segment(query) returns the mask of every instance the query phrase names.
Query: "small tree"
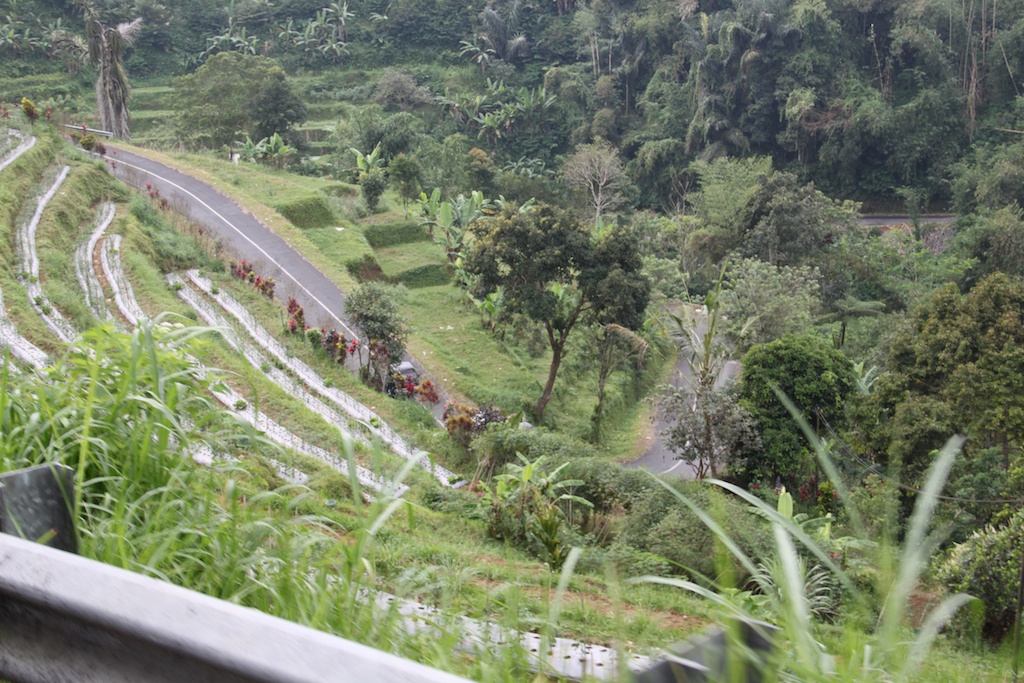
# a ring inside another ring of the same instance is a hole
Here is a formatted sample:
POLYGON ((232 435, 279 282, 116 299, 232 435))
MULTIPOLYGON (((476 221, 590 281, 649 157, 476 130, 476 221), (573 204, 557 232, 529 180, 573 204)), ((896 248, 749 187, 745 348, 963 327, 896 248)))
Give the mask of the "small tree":
POLYGON ((701 388, 695 394, 687 388, 675 390, 668 400, 666 412, 675 422, 666 432, 668 447, 678 454, 678 458, 692 464, 697 479, 717 476, 723 467, 741 467, 745 456, 760 449, 761 442, 757 429, 757 423, 748 411, 738 404, 735 386, 717 389, 713 387, 701 388))
POLYGON ((377 211, 382 196, 387 187, 387 175, 383 168, 374 168, 359 174, 359 183, 364 200, 368 210, 372 213, 377 211))
POLYGON ((644 275, 636 235, 623 228, 612 229, 599 239, 594 238, 577 220, 565 212, 539 203, 528 211, 518 211, 511 207, 492 220, 481 223, 476 229, 476 240, 464 259, 465 271, 478 277, 472 294, 480 300, 501 288, 508 311, 513 314, 522 314, 544 326, 552 354, 546 383, 534 409, 535 419, 540 420, 551 395, 570 335, 577 325, 591 318, 607 325, 616 312, 642 312, 646 307, 651 285, 644 275))
POLYGON ((356 324, 361 328, 368 340, 367 346, 370 350, 370 360, 368 370, 373 379, 380 382, 381 390, 386 390, 391 363, 400 360, 404 354, 406 341, 409 333, 406 321, 399 311, 399 302, 405 291, 394 286, 376 282, 367 282, 360 286, 346 301, 346 311, 356 324))
POLYGON ((419 163, 415 158, 400 154, 391 161, 388 170, 388 175, 396 184, 400 196, 403 202, 403 208, 408 214, 408 203, 418 197, 420 192, 420 177, 421 171, 419 163))
POLYGON ((742 404, 759 423, 763 448, 762 455, 746 464, 750 470, 769 480, 779 477, 792 482, 810 462, 809 446, 798 424, 775 392, 779 391, 789 398, 818 435, 842 427, 844 423, 844 404, 857 386, 852 363, 823 338, 807 336, 788 336, 782 339, 753 347, 743 358, 743 372, 740 395, 742 404))

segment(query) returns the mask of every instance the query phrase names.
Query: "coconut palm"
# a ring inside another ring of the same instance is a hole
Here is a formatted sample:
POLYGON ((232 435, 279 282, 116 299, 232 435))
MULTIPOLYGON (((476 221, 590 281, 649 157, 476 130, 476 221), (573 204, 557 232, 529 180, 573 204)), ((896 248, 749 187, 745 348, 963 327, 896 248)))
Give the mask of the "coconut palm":
POLYGON ((139 33, 142 22, 141 18, 119 24, 115 27, 105 26, 100 20, 97 9, 91 0, 75 0, 85 14, 86 40, 90 62, 99 69, 96 90, 100 127, 111 132, 115 137, 127 140, 130 136, 127 102, 130 95, 130 85, 123 61, 123 52, 132 45, 139 33))

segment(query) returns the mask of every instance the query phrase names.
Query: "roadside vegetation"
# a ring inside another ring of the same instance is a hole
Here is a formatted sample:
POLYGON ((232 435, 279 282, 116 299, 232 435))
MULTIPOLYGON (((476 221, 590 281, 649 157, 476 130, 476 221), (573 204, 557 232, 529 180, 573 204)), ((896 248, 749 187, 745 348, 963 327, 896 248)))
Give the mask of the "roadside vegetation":
POLYGON ((998 5, 784 0, 660 4, 480 2, 336 3, 320 8, 242 2, 216 12, 206 4, 116 6, 83 0, 70 15, 34 2, 0 2, 0 122, 39 143, 0 173, 0 284, 6 313, 20 334, 50 354, 67 385, 26 372, 2 379, 4 468, 59 459, 77 468, 87 504, 79 510, 85 553, 405 654, 483 680, 524 679, 525 654, 509 647, 493 662, 453 653, 459 627, 445 627, 440 638, 401 635, 398 617, 356 599, 369 586, 517 628, 601 642, 625 650, 660 647, 706 626, 755 619, 774 624, 783 647, 770 679, 1007 680, 1018 665, 1022 482, 1024 254, 1020 73, 1021 8, 998 5), (209 183, 256 215, 349 295, 344 315, 366 333, 360 343, 307 322, 288 283, 269 282, 259 259, 230 253, 152 188, 138 195, 113 181, 97 156, 109 143, 78 128, 82 123, 114 129, 146 153, 209 183), (206 330, 163 277, 193 267, 238 301, 294 356, 395 427, 408 441, 471 483, 453 490, 380 448, 342 443, 339 432, 206 330), (159 321, 125 333, 97 325, 80 290, 71 255, 90 232, 102 201, 114 201, 123 262, 142 309, 159 321), (281 449, 214 404, 207 383, 187 368, 186 349, 259 410, 302 439, 411 486, 400 502, 367 500, 337 470, 281 449), (27 302, 16 236, 60 166, 72 169, 38 225, 44 296, 113 364, 62 347, 27 302), (620 466, 662 440, 694 481, 658 477, 620 466), (136 391, 190 420, 167 423, 165 411, 140 412, 127 422, 106 421, 136 391), (193 466, 182 454, 202 442, 235 459, 210 469, 193 466), (67 433, 30 422, 34 403, 67 418, 67 433), (864 208, 906 215, 881 227, 860 222, 864 208), (289 486, 275 463, 291 463, 309 478, 289 486), (149 551, 135 558, 111 541, 120 534, 149 551), (395 372, 405 353, 423 367, 422 377, 395 372), (160 395, 166 376, 181 377, 182 395, 160 395), (29 425, 47 435, 11 441, 29 425), (77 448, 66 434, 97 432, 77 448), (138 384, 119 384, 122 364, 138 384))

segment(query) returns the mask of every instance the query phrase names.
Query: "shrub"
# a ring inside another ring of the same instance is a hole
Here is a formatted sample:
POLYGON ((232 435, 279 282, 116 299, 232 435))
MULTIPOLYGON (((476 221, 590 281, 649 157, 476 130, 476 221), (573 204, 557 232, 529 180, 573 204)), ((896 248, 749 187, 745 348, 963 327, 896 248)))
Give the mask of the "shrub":
POLYGON ((38 113, 34 105, 27 97, 23 97, 21 101, 21 107, 26 117, 30 122, 34 122, 38 117, 38 113))
MULTIPOLYGON (((635 549, 656 554, 672 562, 677 572, 684 570, 696 579, 701 576, 714 578, 719 574, 717 544, 714 534, 671 492, 659 486, 651 489, 643 499, 634 504, 633 510, 624 521, 620 539, 635 549)), ((676 486, 686 497, 711 514, 745 552, 756 559, 766 557, 769 552, 770 540, 765 533, 763 520, 749 512, 746 506, 710 485, 699 482, 685 482, 676 486)))
POLYGON ((1024 551, 1024 511, 1020 511, 1013 516, 1004 528, 987 527, 975 533, 964 542, 953 547, 937 572, 937 578, 952 592, 967 593, 979 599, 984 605, 982 632, 986 638, 997 640, 1008 634, 1014 623, 1014 614, 1022 551, 1024 551))
POLYGON ((596 455, 593 445, 571 436, 551 432, 543 428, 523 429, 510 423, 491 426, 477 436, 472 444, 473 450, 479 454, 482 459, 487 459, 496 467, 515 461, 517 451, 530 459, 544 456, 552 463, 557 465, 575 459, 596 455))
POLYGON ((372 213, 377 211, 380 200, 387 186, 387 179, 384 170, 379 168, 373 168, 360 174, 359 178, 359 182, 363 198, 366 204, 368 210, 372 213))
POLYGON ((600 573, 611 567, 619 578, 626 578, 645 576, 665 576, 671 574, 671 563, 664 558, 649 552, 640 551, 621 543, 615 543, 606 548, 590 547, 585 550, 578 566, 579 571, 590 573, 600 573))

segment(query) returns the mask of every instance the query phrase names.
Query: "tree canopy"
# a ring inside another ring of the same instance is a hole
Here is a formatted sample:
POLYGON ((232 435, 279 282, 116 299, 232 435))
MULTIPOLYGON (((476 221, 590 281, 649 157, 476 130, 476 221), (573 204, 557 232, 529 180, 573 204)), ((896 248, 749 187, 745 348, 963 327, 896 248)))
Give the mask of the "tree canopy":
POLYGON ((284 72, 272 59, 233 52, 222 52, 212 56, 193 73, 176 79, 175 84, 180 103, 177 127, 179 136, 190 143, 214 146, 228 144, 246 135, 259 139, 275 132, 284 136, 291 126, 304 120, 306 113, 305 108, 292 92, 284 72))
POLYGON ((969 436, 963 450, 970 458, 988 446, 1000 449, 1004 471, 1012 466, 1024 445, 1024 281, 998 272, 982 280, 964 295, 952 283, 942 288, 912 314, 891 342, 890 367, 879 379, 872 397, 874 434, 861 434, 875 451, 876 457, 900 463, 910 479, 918 477, 930 461, 930 455, 954 432, 969 436))
POLYGON ((763 450, 757 457, 748 459, 747 466, 751 474, 773 482, 777 477, 792 484, 802 474, 806 474, 811 461, 809 446, 798 423, 775 392, 780 392, 790 400, 817 434, 825 435, 831 430, 841 430, 845 424, 844 404, 855 388, 853 364, 826 339, 806 336, 788 336, 772 342, 755 346, 743 356, 743 374, 740 392, 741 403, 752 415, 759 425, 763 450))
POLYGON ((475 231, 475 241, 464 261, 465 270, 477 278, 473 294, 481 299, 501 288, 509 312, 527 317, 544 327, 552 357, 547 380, 534 410, 535 418, 540 419, 550 398, 570 333, 579 324, 592 320, 617 323, 634 330, 642 320, 651 286, 644 275, 635 235, 625 228, 614 227, 602 236, 593 235, 571 214, 545 204, 539 204, 523 212, 510 207, 493 219, 480 223, 475 231))

